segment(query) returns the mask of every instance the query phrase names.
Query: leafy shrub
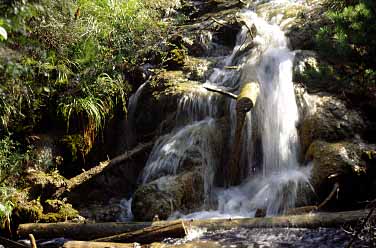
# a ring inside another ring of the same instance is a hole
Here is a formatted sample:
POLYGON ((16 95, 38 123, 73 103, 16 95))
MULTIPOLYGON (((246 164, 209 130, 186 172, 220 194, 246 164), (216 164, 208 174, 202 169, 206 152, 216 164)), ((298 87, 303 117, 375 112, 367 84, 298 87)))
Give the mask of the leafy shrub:
POLYGON ((324 51, 334 57, 339 57, 350 63, 355 64, 351 70, 351 80, 367 87, 375 87, 376 73, 374 66, 376 62, 376 27, 375 23, 376 15, 376 3, 372 0, 357 0, 341 1, 337 0, 327 2, 329 9, 326 13, 327 18, 331 21, 331 25, 322 27, 316 35, 316 39, 320 50, 324 51))
POLYGON ((16 0, 11 4, 0 4, 0 12, 4 14, 2 25, 8 32, 8 39, 0 44, 0 48, 10 52, 0 56, 0 114, 0 137, 8 132, 17 133, 27 133, 46 122, 50 125, 59 126, 64 123, 69 134, 78 133, 83 136, 87 150, 91 149, 94 141, 109 119, 121 109, 126 114, 126 103, 131 87, 125 80, 126 68, 147 62, 150 53, 159 49, 159 44, 167 35, 167 25, 161 21, 167 10, 179 5, 178 1, 122 0, 65 0, 61 1, 43 0, 28 1, 24 0, 16 0))

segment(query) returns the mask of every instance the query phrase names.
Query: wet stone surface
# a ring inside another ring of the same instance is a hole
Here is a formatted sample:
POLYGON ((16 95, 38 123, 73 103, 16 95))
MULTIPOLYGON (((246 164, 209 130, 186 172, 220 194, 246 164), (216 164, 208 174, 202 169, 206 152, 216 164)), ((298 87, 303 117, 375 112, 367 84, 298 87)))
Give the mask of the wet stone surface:
MULTIPOLYGON (((217 243, 219 247, 254 248, 319 248, 325 248, 346 247, 348 243, 352 238, 352 235, 346 232, 342 229, 334 228, 320 228, 316 229, 296 228, 257 228, 253 229, 239 228, 228 230, 220 230, 203 232, 201 235, 189 241, 179 240, 165 240, 166 243, 175 244, 189 243, 192 241, 213 241, 217 243)), ((370 247, 368 242, 357 239, 353 244, 352 247, 370 247)))

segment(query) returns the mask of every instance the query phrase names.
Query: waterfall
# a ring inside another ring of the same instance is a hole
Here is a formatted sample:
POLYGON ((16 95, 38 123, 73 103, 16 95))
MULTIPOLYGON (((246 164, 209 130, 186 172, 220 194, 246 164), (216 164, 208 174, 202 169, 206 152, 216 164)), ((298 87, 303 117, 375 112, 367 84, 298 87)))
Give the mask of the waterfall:
MULTIPOLYGON (((244 11, 239 15, 246 23, 237 37, 237 42, 232 53, 217 66, 205 84, 213 85, 237 93, 243 82, 255 81, 260 84, 260 93, 255 106, 247 115, 243 131, 242 151, 240 161, 242 168, 248 168, 249 175, 240 185, 226 189, 213 186, 215 170, 220 167, 218 155, 221 152, 218 143, 222 139, 215 119, 220 117, 218 106, 220 102, 213 94, 198 92, 185 95, 179 101, 175 127, 170 133, 163 136, 158 139, 150 155, 142 174, 142 182, 145 183, 164 175, 176 174, 186 167, 196 163, 204 167, 205 191, 207 195, 212 194, 217 198, 218 209, 191 214, 184 217, 189 218, 230 217, 251 217, 258 208, 266 209, 268 215, 279 214, 294 206, 300 189, 308 185, 310 167, 300 168, 297 160, 299 148, 298 137, 296 127, 298 119, 298 113, 292 80, 292 68, 294 56, 294 52, 288 49, 288 41, 279 26, 268 23, 251 11, 244 11), (252 25, 257 29, 257 35, 253 38, 249 33, 249 29, 252 25)), ((236 120, 235 101, 229 101, 225 107, 229 109, 231 132, 230 138, 227 142, 230 146, 233 141, 236 120)), ((178 213, 173 217, 182 217, 178 213)))

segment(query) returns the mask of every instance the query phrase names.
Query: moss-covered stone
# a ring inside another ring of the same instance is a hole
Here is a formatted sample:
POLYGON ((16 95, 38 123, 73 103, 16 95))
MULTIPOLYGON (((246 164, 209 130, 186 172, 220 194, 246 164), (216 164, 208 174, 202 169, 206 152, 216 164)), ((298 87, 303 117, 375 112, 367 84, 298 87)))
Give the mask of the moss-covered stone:
POLYGON ((39 198, 43 201, 51 198, 54 193, 60 188, 67 186, 67 180, 56 171, 51 172, 47 173, 40 171, 30 171, 27 176, 27 180, 29 183, 30 187, 29 191, 29 195, 31 199, 35 199, 39 198))
POLYGON ((136 220, 151 221, 155 215, 158 215, 159 219, 167 219, 173 212, 177 211, 186 212, 187 210, 191 211, 198 208, 203 204, 204 196, 204 183, 202 173, 199 169, 182 173, 176 176, 168 176, 162 177, 150 183, 140 186, 136 191, 133 197, 132 206, 132 211, 136 220))
POLYGON ((308 94, 302 98, 304 103, 300 100, 300 108, 302 119, 298 129, 302 147, 303 154, 313 141, 318 139, 333 142, 356 137, 362 135, 362 131, 365 126, 363 118, 357 111, 349 109, 344 102, 333 96, 311 95, 308 94))
POLYGON ((79 217, 79 212, 75 209, 73 208, 71 204, 65 202, 60 200, 55 199, 53 200, 47 200, 45 201, 43 210, 44 212, 40 217, 40 221, 43 222, 48 222, 46 223, 64 221, 75 219, 79 217))
POLYGON ((311 182, 321 200, 325 199, 328 195, 335 183, 339 183, 339 192, 334 200, 333 198, 329 207, 338 209, 342 208, 342 209, 356 206, 357 202, 367 200, 370 195, 372 182, 374 181, 374 176, 369 175, 371 168, 368 166, 366 161, 362 160, 363 151, 369 149, 364 144, 360 144, 349 142, 328 143, 323 141, 315 141, 309 148, 306 154, 306 161, 312 161, 313 165, 311 177, 311 182))

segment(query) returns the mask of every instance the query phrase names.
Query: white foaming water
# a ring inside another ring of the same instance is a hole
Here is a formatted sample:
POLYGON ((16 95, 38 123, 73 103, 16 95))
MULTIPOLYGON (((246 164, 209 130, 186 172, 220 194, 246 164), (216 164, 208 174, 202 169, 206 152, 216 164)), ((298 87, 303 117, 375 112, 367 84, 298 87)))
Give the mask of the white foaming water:
POLYGON ((219 104, 220 98, 218 95, 210 93, 206 89, 202 88, 202 92, 189 92, 184 95, 179 99, 176 117, 176 125, 188 124, 193 122, 202 120, 208 117, 214 118, 219 116, 219 104))
POLYGON ((201 121, 195 122, 162 137, 158 139, 150 155, 142 174, 142 182, 145 183, 164 175, 175 175, 184 167, 198 165, 196 164, 202 165, 204 173, 205 185, 205 191, 208 195, 213 181, 214 173, 218 163, 218 143, 221 142, 220 139, 221 134, 217 132, 216 121, 210 117, 201 121))

